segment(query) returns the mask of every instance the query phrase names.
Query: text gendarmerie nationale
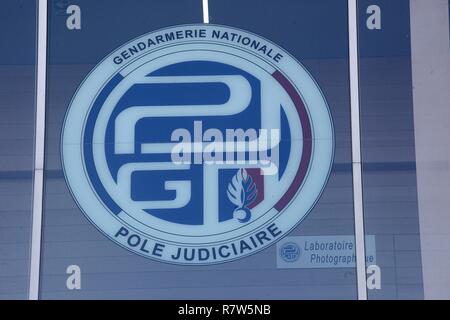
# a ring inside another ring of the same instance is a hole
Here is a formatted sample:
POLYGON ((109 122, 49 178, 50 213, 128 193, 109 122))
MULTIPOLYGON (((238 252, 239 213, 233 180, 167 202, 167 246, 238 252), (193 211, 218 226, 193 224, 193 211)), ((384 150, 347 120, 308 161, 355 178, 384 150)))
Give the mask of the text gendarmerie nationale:
POLYGON ((283 56, 276 48, 269 43, 252 37, 251 35, 243 35, 238 31, 232 32, 219 29, 214 29, 194 28, 195 27, 181 30, 167 32, 161 31, 161 33, 154 35, 126 47, 117 55, 113 57, 113 62, 118 65, 119 65, 131 58, 144 52, 172 42, 183 40, 208 39, 212 41, 228 42, 231 44, 236 44, 247 48, 257 54, 262 55, 276 63, 280 62, 283 56))

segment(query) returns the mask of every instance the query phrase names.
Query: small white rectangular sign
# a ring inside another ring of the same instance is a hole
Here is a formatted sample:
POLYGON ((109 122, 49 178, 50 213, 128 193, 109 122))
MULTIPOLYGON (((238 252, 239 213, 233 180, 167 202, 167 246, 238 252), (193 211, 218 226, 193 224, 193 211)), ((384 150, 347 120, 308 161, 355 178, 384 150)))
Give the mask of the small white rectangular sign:
MULTIPOLYGON (((277 243, 277 268, 347 268, 356 266, 355 239, 354 235, 332 235, 330 236, 296 236, 286 237, 277 243)), ((376 248, 374 235, 367 235, 365 238, 366 260, 366 265, 376 264, 376 248)))

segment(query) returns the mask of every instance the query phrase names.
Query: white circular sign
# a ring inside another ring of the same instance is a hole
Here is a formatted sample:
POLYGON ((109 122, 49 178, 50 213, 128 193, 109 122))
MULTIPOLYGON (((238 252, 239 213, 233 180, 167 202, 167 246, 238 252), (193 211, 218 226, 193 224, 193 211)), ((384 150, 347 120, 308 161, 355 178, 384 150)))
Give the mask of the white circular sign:
POLYGON ((66 180, 77 203, 89 220, 103 233, 122 246, 140 255, 164 262, 180 264, 211 264, 234 260, 257 252, 276 242, 292 230, 311 210, 320 196, 329 176, 334 154, 334 135, 331 114, 321 90, 306 69, 283 49, 271 42, 254 34, 231 27, 201 24, 177 26, 148 33, 120 47, 100 62, 89 74, 77 90, 67 111, 62 134, 62 160, 66 180))

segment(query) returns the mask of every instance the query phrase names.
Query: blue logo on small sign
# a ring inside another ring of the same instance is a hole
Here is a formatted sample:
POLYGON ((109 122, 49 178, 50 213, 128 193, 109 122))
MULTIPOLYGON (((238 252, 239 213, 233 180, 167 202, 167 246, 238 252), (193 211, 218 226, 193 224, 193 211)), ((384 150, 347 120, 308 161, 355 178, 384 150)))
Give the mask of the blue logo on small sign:
POLYGON ((280 255, 284 261, 289 262, 294 262, 298 260, 301 254, 300 248, 296 243, 292 242, 288 242, 284 244, 283 244, 280 249, 280 255))
POLYGON ((281 239, 307 215, 318 199, 328 179, 334 152, 333 124, 327 104, 318 86, 304 67, 280 47, 258 36, 235 28, 204 24, 171 27, 144 35, 120 47, 99 63, 79 87, 68 108, 62 134, 62 160, 66 180, 75 199, 84 213, 97 228, 118 244, 138 254, 160 261, 178 264, 211 264, 234 260, 257 252, 281 239))

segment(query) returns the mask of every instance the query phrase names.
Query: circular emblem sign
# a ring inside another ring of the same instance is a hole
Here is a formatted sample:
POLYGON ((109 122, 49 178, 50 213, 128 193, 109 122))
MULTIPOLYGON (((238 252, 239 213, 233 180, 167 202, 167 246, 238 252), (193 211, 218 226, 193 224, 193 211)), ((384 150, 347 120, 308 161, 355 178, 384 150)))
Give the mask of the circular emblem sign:
POLYGON ((62 134, 62 160, 66 180, 77 203, 89 220, 103 233, 122 246, 140 255, 164 262, 180 264, 211 264, 234 260, 257 252, 279 240, 302 221, 316 203, 327 181, 333 160, 334 138, 332 121, 327 104, 318 86, 302 65, 280 47, 252 33, 228 27, 202 24, 177 26, 146 34, 120 47, 97 65, 79 87, 67 111, 62 134))

